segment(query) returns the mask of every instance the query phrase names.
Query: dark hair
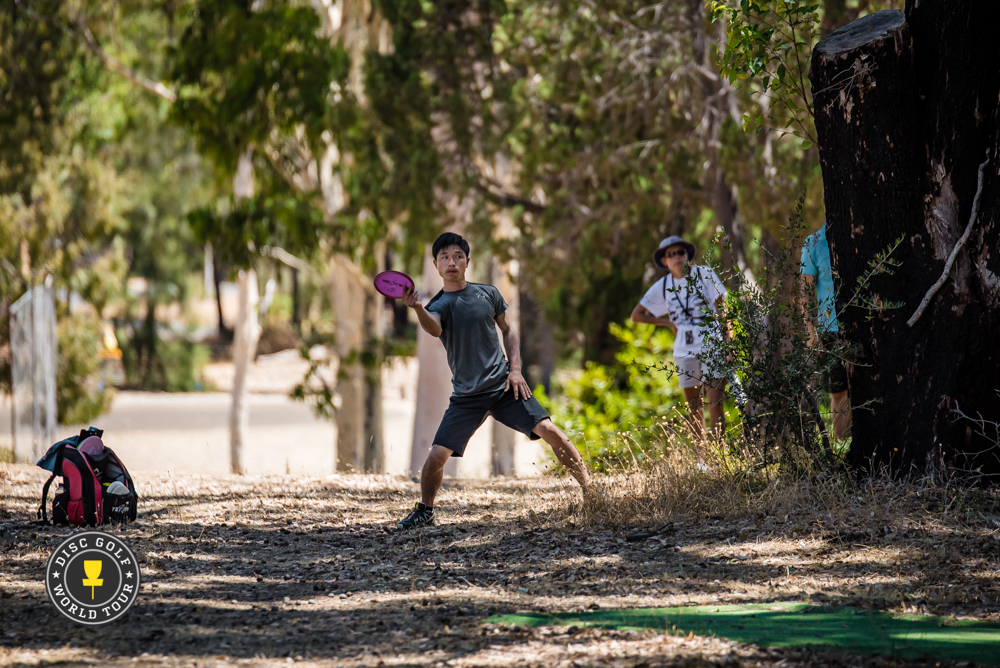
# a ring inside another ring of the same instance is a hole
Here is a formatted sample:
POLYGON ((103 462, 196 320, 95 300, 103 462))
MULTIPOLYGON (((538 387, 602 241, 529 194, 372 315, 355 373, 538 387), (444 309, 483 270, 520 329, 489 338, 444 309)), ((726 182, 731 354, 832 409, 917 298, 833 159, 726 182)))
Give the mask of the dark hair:
POLYGON ((447 232, 440 235, 434 242, 432 246, 432 257, 436 260, 438 253, 443 249, 452 246, 458 246, 464 252, 467 257, 470 257, 470 247, 468 243, 462 236, 451 232, 447 232))

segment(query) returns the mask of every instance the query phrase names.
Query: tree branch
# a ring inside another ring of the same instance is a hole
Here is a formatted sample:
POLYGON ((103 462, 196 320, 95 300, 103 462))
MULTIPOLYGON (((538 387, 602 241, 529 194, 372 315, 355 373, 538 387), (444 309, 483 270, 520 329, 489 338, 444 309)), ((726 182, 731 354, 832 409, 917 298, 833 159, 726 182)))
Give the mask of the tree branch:
POLYGON ((86 44, 102 62, 106 68, 124 77, 137 86, 172 103, 176 101, 176 94, 162 83, 150 80, 138 74, 120 62, 103 51, 90 30, 82 14, 74 12, 72 18, 79 28, 86 44))
POLYGON ((285 264, 290 267, 310 275, 318 275, 315 269, 305 261, 292 254, 280 247, 274 246, 263 246, 261 249, 261 255, 275 259, 285 264))
POLYGON ((540 213, 545 211, 546 207, 541 204, 506 191, 501 184, 490 178, 480 174, 475 186, 478 191, 482 193, 491 201, 504 207, 522 206, 527 211, 534 213, 540 213))
POLYGON ((951 253, 939 278, 926 293, 917 310, 907 323, 909 327, 913 326, 921 316, 933 297, 946 281, 959 251, 970 236, 973 227, 978 215, 983 184, 985 168, 989 162, 989 157, 978 168, 978 184, 969 221, 964 232, 957 242, 951 253))

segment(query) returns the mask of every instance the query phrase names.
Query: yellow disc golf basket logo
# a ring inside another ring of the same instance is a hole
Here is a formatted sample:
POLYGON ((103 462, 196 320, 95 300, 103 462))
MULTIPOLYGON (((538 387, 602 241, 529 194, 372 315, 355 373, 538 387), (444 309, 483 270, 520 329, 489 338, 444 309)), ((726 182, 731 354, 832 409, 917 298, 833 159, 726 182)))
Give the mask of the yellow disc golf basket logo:
POLYGON ((123 616, 136 600, 140 587, 141 570, 134 554, 119 536, 98 531, 85 531, 71 535, 54 551, 48 562, 45 583, 49 598, 61 613, 76 622, 88 625, 99 625, 111 622, 123 616))
POLYGON ((91 600, 94 600, 94 587, 102 586, 104 580, 99 578, 103 565, 103 561, 99 560, 84 560, 84 570, 87 576, 83 581, 83 585, 91 588, 91 600))

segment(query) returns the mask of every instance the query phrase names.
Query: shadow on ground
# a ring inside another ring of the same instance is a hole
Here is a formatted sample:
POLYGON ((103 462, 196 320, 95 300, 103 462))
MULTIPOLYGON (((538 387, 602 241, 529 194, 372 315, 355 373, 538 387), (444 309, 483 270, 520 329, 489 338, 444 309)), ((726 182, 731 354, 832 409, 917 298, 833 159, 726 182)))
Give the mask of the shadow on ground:
POLYGON ((152 663, 219 662, 287 657, 343 665, 423 665, 452 660, 457 665, 571 665, 577 653, 595 664, 749 665, 772 660, 801 665, 892 665, 893 658, 849 659, 811 649, 759 648, 745 642, 675 637, 661 632, 578 628, 574 630, 483 624, 488 617, 521 611, 578 614, 587 610, 796 601, 902 612, 930 612, 998 621, 997 563, 984 557, 983 549, 999 545, 988 532, 943 527, 844 537, 824 528, 800 538, 773 518, 736 518, 730 522, 678 518, 673 524, 645 529, 585 526, 567 512, 577 490, 558 479, 451 484, 444 494, 442 526, 402 534, 391 529, 416 495, 412 482, 385 477, 348 476, 326 479, 147 476, 139 523, 117 531, 142 563, 143 583, 139 600, 121 623, 97 629, 78 626, 60 616, 45 596, 42 576, 48 555, 71 531, 33 523, 40 481, 20 467, 8 467, 0 494, 0 603, 5 626, 0 633, 0 663, 64 660, 97 665, 137 657, 152 663), (940 569, 931 571, 943 545, 947 551, 940 569))

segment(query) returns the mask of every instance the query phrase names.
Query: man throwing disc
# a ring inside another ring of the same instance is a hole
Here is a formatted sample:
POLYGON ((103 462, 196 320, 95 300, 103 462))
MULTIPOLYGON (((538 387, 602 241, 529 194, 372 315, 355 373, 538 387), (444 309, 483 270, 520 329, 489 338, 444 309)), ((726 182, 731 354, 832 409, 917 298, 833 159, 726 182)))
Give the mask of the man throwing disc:
POLYGON ((536 400, 522 374, 518 336, 506 318, 507 305, 496 287, 466 282, 465 275, 470 257, 469 243, 457 233, 443 233, 432 245, 433 262, 444 282, 444 288, 423 307, 416 287, 405 289, 402 304, 415 309, 421 328, 444 343, 453 377, 453 393, 422 470, 421 485, 422 500, 397 527, 407 529, 433 523, 435 498, 442 481, 444 467, 449 457, 461 457, 471 437, 489 415, 504 425, 528 435, 532 440, 543 439, 551 446, 560 463, 584 488, 590 481, 579 453, 536 400), (497 326, 502 334, 505 357, 496 332, 497 326))

